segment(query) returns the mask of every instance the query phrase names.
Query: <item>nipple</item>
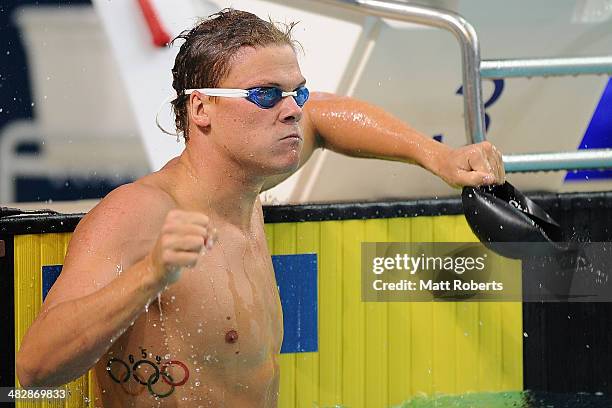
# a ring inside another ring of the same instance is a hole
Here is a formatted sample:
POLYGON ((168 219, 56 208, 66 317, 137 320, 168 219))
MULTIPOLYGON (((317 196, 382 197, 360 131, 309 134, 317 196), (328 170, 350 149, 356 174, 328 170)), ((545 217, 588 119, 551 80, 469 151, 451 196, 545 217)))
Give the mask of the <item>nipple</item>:
POLYGON ((225 339, 226 343, 235 343, 238 339, 238 335, 237 331, 233 330, 229 330, 225 335, 225 339))

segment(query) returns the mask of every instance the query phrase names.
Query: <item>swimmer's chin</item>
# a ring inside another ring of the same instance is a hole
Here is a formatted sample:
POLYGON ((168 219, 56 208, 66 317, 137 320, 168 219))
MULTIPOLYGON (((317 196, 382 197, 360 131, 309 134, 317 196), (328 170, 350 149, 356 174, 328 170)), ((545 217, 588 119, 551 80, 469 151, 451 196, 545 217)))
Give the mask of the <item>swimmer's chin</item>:
POLYGON ((275 169, 274 175, 293 173, 299 169, 299 159, 287 165, 280 168, 275 169))
POLYGON ((271 167, 269 167, 265 174, 269 177, 273 177, 281 175, 285 175, 289 173, 293 173, 299 169, 300 160, 299 159, 299 151, 298 151, 295 158, 291 158, 291 160, 288 160, 284 163, 275 163, 278 165, 271 167))

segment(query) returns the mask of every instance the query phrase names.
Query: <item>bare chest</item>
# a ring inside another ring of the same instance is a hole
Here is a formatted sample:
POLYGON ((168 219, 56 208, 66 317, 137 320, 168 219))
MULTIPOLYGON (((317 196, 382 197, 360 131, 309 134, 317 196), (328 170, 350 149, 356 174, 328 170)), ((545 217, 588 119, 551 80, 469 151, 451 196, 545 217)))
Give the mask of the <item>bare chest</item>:
POLYGON ((164 323, 169 342, 179 343, 194 350, 194 354, 211 365, 226 360, 240 359, 244 363, 257 364, 271 354, 279 354, 282 337, 282 313, 273 269, 267 249, 259 251, 255 245, 246 246, 222 244, 203 255, 201 260, 195 268, 185 271, 180 281, 162 295, 160 320, 164 323))
POLYGON ((195 267, 184 271, 179 281, 164 291, 159 300, 155 299, 133 325, 116 343, 105 358, 110 364, 97 375, 105 376, 107 385, 119 384, 128 395, 147 396, 147 389, 174 390, 175 394, 191 393, 212 398, 215 394, 256 395, 261 398, 267 393, 273 393, 278 379, 278 357, 282 341, 282 312, 270 256, 264 241, 256 242, 235 242, 225 241, 203 254, 195 267), (126 367, 130 368, 131 378, 123 383, 126 367))

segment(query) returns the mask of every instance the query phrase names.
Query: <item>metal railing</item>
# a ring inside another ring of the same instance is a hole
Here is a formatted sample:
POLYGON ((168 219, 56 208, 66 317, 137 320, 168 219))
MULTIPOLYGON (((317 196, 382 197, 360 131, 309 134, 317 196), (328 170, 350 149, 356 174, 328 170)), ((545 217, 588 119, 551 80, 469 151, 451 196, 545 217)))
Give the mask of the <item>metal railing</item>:
POLYGON ((604 57, 559 58, 545 58, 513 60, 487 60, 481 61, 480 68, 480 72, 481 78, 499 78, 522 77, 549 76, 589 75, 612 74, 612 56, 606 56, 604 57))
MULTIPOLYGON (((556 58, 500 60, 481 60, 478 38, 473 26, 461 16, 453 12, 420 6, 389 0, 316 0, 322 3, 338 6, 371 15, 441 28, 451 32, 457 39, 461 48, 465 127, 466 133, 469 138, 468 142, 477 143, 486 140, 484 130, 484 110, 481 77, 492 78, 606 74, 612 75, 612 57, 556 58)), ((522 172, 612 168, 612 149, 589 149, 588 151, 521 154, 511 154, 503 156, 506 172, 522 172)))

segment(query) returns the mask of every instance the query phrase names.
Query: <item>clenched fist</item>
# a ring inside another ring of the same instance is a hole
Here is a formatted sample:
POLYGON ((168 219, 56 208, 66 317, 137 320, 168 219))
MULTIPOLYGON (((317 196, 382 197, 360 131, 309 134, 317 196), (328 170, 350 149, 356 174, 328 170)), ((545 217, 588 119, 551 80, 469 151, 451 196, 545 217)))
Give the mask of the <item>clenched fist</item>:
POLYGON ((199 212, 176 210, 170 210, 166 217, 157 240, 149 256, 155 277, 164 285, 172 284, 178 280, 183 269, 195 266, 200 255, 207 249, 211 249, 216 239, 216 230, 211 227, 209 217, 199 212))
POLYGON ((502 156, 498 149, 488 141, 478 143, 469 145, 454 149, 450 149, 443 155, 439 159, 440 164, 438 167, 437 175, 453 187, 468 186, 475 186, 497 184, 503 184, 505 180, 505 171, 502 156))

